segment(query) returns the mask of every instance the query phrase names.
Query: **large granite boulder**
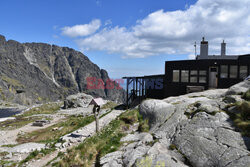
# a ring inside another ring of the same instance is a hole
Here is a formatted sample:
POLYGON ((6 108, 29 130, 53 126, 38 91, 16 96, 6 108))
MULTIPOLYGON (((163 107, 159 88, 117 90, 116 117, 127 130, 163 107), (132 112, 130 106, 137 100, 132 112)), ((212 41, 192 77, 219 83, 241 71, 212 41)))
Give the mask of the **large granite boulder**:
POLYGON ((169 117, 175 112, 175 108, 174 105, 167 103, 161 100, 145 100, 140 106, 140 114, 142 115, 144 119, 148 119, 150 128, 151 129, 157 128, 160 125, 164 123, 167 119, 169 117))
POLYGON ((84 107, 84 108, 88 107, 89 104, 93 98, 91 95, 88 95, 84 93, 79 93, 77 94, 68 96, 64 101, 64 104, 63 108, 65 109, 69 108, 84 107))
POLYGON ((244 80, 244 81, 232 86, 233 87, 230 87, 226 93, 226 95, 233 95, 242 94, 249 90, 250 88, 250 80, 244 80))

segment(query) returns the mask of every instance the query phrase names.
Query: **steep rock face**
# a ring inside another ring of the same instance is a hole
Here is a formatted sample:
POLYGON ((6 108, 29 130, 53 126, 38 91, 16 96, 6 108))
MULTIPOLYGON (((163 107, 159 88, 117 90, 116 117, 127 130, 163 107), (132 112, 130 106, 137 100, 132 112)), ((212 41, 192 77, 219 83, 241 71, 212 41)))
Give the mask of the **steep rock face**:
MULTIPOLYGON (((87 78, 90 77, 96 78, 96 80, 102 80, 105 84, 109 77, 106 71, 100 69, 97 65, 93 63, 84 55, 82 53, 66 47, 60 47, 43 43, 21 43, 11 40, 6 41, 5 37, 0 35, 0 99, 24 104, 30 104, 36 102, 49 101, 53 101, 58 99, 62 99, 66 96, 80 92, 83 92, 97 97, 101 97, 120 102, 123 102, 125 94, 123 90, 112 89, 114 90, 108 90, 102 87, 98 89, 94 88, 89 90, 87 87, 87 78)), ((93 83, 98 85, 97 81, 93 83)))

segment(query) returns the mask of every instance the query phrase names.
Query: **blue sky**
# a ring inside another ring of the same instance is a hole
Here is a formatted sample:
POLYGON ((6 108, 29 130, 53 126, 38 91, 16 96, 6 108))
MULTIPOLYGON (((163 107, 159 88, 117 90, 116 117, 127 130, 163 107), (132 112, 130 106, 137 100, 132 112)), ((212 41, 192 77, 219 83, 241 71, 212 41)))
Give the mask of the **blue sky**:
POLYGON ((187 59, 193 57, 194 52, 193 41, 199 42, 202 36, 206 36, 210 43, 210 53, 213 54, 219 53, 219 46, 222 39, 225 39, 229 48, 227 54, 242 54, 250 52, 249 28, 250 24, 249 1, 245 0, 234 1, 230 0, 180 0, 176 1, 158 0, 66 0, 9 0, 7 1, 0 1, 0 34, 4 35, 7 39, 13 39, 22 42, 37 42, 52 43, 57 45, 70 47, 83 52, 87 56, 95 63, 109 72, 110 77, 115 78, 131 75, 144 75, 164 73, 164 61, 169 60, 187 59))

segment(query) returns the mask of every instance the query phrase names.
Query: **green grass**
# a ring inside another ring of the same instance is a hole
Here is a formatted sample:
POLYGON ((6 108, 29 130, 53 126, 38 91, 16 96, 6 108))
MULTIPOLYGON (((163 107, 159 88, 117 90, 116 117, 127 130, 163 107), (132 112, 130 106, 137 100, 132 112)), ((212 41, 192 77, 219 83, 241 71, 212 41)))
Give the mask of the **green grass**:
POLYGON ((116 119, 112 121, 109 125, 99 132, 98 134, 87 139, 82 143, 80 145, 69 150, 68 151, 66 155, 60 155, 63 157, 60 161, 53 164, 51 165, 56 166, 65 167, 77 165, 81 166, 88 167, 92 166, 95 161, 97 167, 101 157, 111 152, 117 151, 123 143, 119 141, 121 138, 127 134, 123 131, 128 128, 127 127, 139 121, 138 116, 137 118, 138 112, 138 110, 129 110, 122 114, 116 119))
POLYGON ((8 77, 4 75, 3 76, 2 74, 1 79, 10 85, 15 86, 13 87, 24 88, 24 84, 23 86, 18 80, 11 78, 8 77))
POLYGON ((5 156, 9 154, 8 152, 0 152, 0 157, 3 156, 5 156))
POLYGON ((178 150, 176 146, 177 145, 171 144, 169 147, 170 150, 178 150))
POLYGON ((242 95, 242 98, 248 101, 250 101, 250 89, 242 95))
POLYGON ((8 120, 1 122, 0 123, 0 129, 3 130, 11 130, 19 128, 24 126, 30 123, 35 121, 36 120, 42 118, 40 117, 27 117, 29 118, 21 116, 16 116, 16 119, 12 120, 8 120))
POLYGON ((27 162, 28 162, 33 159, 39 159, 45 156, 46 155, 47 155, 56 150, 55 145, 52 145, 51 148, 43 149, 39 150, 41 151, 36 150, 32 152, 23 160, 19 163, 19 166, 21 166, 27 162))
POLYGON ((246 101, 240 103, 239 102, 235 104, 235 105, 240 112, 239 113, 235 113, 227 112, 227 113, 233 121, 235 127, 236 126, 241 132, 242 136, 246 136, 250 137, 250 102, 246 101))
POLYGON ((202 110, 196 109, 198 110, 193 110, 190 112, 185 112, 184 114, 190 119, 192 119, 194 115, 200 112, 205 112, 210 115, 214 115, 213 116, 218 112, 220 111, 207 112, 202 110))
MULTIPOLYGON (((53 114, 57 112, 62 104, 63 103, 47 103, 49 104, 44 104, 38 107, 35 107, 27 111, 20 115, 15 116, 16 119, 14 120, 7 120, 3 122, 0 122, 0 129, 3 130, 7 130, 16 129, 24 126, 39 119, 40 119, 44 118, 42 116, 38 116, 36 115, 43 114, 53 114), (35 115, 37 116, 34 116, 35 115)), ((48 119, 47 117, 46 119, 48 119)))
POLYGON ((0 88, 0 92, 1 98, 3 101, 6 101, 6 97, 4 93, 3 94, 3 90, 4 89, 0 88))
POLYGON ((34 150, 36 151, 31 152, 26 158, 19 163, 19 167, 20 166, 25 163, 31 160, 32 159, 33 159, 38 156, 39 152, 40 151, 34 150))
POLYGON ((3 167, 7 165, 8 165, 8 167, 14 167, 15 165, 15 163, 14 165, 12 161, 0 160, 0 166, 4 166, 3 167), (9 165, 9 164, 10 164, 11 165, 9 165))
POLYGON ((19 137, 17 140, 19 143, 34 142, 50 143, 50 148, 44 149, 40 151, 35 150, 27 157, 19 163, 19 166, 23 165, 24 163, 28 162, 33 159, 39 159, 48 154, 56 150, 55 145, 57 143, 62 142, 61 140, 60 142, 60 137, 69 133, 94 121, 94 116, 83 117, 81 116, 70 116, 69 118, 64 121, 52 126, 45 129, 37 130, 19 137), (62 127, 62 129, 61 130, 53 131, 51 130, 55 127, 62 127))
POLYGON ((85 117, 79 116, 70 116, 65 119, 65 120, 47 128, 38 130, 28 133, 25 134, 18 137, 17 140, 18 143, 37 142, 48 143, 56 141, 62 136, 67 134, 80 128, 81 127, 83 127, 92 122, 95 120, 94 116, 89 116, 85 117), (61 130, 54 130, 53 132, 53 128, 61 128, 61 130))
POLYGON ((46 103, 48 104, 44 104, 38 107, 35 107, 29 110, 22 114, 23 118, 24 117, 40 114, 53 114, 57 112, 60 108, 60 105, 61 107, 62 103, 46 103))
POLYGON ((148 119, 143 119, 142 114, 141 116, 138 110, 137 110, 136 114, 137 112, 137 116, 139 123, 138 131, 141 132, 149 132, 150 127, 149 126, 148 119))
POLYGON ((12 148, 18 145, 19 144, 8 144, 6 145, 1 145, 1 147, 7 147, 12 148))
POLYGON ((118 105, 114 102, 110 101, 108 102, 101 107, 101 109, 113 109, 118 105))

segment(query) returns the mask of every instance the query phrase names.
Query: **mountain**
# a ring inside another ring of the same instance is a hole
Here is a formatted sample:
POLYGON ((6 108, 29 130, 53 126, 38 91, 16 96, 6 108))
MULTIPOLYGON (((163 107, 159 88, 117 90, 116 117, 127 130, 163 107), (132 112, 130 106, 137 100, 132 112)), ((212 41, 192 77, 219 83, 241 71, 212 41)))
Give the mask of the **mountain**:
MULTIPOLYGON (((87 89, 87 78, 92 77, 105 83, 109 78, 107 71, 101 69, 95 64, 90 61, 87 56, 73 49, 66 47, 61 47, 44 43, 22 43, 12 40, 6 41, 4 36, 0 35, 0 100, 8 101, 26 105, 48 101, 53 101, 63 99, 67 96, 75 93, 82 92, 89 94, 95 97, 100 97, 119 102, 124 102, 125 93, 123 89, 108 89, 100 87, 99 89, 87 89)), ((119 86, 116 83, 112 82, 115 86, 119 86)))

